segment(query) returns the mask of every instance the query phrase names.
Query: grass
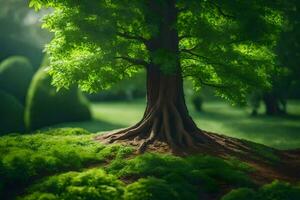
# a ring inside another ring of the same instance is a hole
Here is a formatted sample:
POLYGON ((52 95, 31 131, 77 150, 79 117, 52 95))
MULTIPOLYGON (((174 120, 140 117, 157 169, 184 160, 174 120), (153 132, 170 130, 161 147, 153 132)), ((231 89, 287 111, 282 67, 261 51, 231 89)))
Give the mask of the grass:
MULTIPOLYGON (((300 148, 300 102, 293 101, 288 103, 288 112, 290 115, 278 117, 269 117, 261 115, 257 117, 251 117, 249 108, 233 107, 226 103, 218 101, 213 101, 211 102, 205 102, 203 106, 203 112, 196 112, 191 105, 188 105, 191 115, 201 129, 251 141, 263 144, 280 149, 289 149, 300 148)), ((129 126, 135 124, 143 115, 145 104, 143 100, 137 100, 139 101, 127 102, 112 102, 96 103, 91 106, 93 114, 94 121, 89 122, 67 123, 58 125, 58 127, 70 126, 71 127, 82 127, 92 132, 101 131, 106 131, 129 126)))
POLYGON ((204 155, 196 155, 185 157, 178 157, 166 154, 148 153, 141 155, 134 155, 131 148, 119 145, 103 145, 91 139, 96 135, 79 128, 62 128, 42 131, 32 134, 14 134, 0 137, 0 199, 35 200, 94 200, 98 199, 109 200, 176 200, 187 199, 192 200, 202 199, 245 200, 252 195, 258 195, 262 199, 278 199, 295 200, 300 198, 300 187, 277 181, 259 188, 251 179, 248 173, 253 173, 253 169, 246 164, 234 158, 224 160, 220 158, 204 155))

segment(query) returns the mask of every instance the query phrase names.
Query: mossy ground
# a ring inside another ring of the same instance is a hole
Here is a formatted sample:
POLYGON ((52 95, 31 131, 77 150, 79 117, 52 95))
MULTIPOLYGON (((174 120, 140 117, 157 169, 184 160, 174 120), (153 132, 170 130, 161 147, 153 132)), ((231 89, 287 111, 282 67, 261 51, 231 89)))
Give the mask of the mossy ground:
POLYGON ((93 140, 94 134, 78 128, 63 128, 49 130, 32 134, 1 136, 0 141, 0 189, 1 199, 51 200, 56 199, 74 200, 113 199, 135 200, 184 199, 222 199, 226 200, 267 199, 283 199, 292 200, 300 199, 300 187, 277 181, 264 186, 257 185, 251 178, 251 173, 255 173, 254 169, 234 158, 223 159, 206 155, 196 155, 184 157, 179 157, 167 154, 147 153, 137 156, 132 148, 119 145, 103 145, 93 140))

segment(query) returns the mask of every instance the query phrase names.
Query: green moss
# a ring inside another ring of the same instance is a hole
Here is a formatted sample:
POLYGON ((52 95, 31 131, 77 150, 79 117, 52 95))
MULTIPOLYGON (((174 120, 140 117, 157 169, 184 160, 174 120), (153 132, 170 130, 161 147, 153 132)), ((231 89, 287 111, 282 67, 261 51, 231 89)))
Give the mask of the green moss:
POLYGON ((71 172, 51 177, 40 183, 29 188, 29 194, 31 190, 34 192, 20 199, 29 200, 34 200, 37 196, 39 200, 43 195, 45 199, 53 199, 76 200, 96 200, 100 199, 105 200, 119 200, 122 196, 124 191, 122 182, 118 180, 113 176, 108 174, 100 169, 93 169, 82 172, 71 172))
POLYGON ((29 85, 33 75, 33 69, 30 63, 27 58, 19 56, 13 56, 3 61, 0 65, 0 89, 12 95, 18 99, 21 103, 22 104, 24 104, 28 88, 29 85))
POLYGON ((90 110, 87 102, 77 88, 73 87, 69 89, 62 89, 58 92, 55 87, 51 85, 51 79, 45 70, 45 68, 41 68, 35 75, 29 89, 26 102, 25 117, 25 125, 28 130, 35 130, 35 129, 59 123, 75 121, 80 121, 89 120, 91 116, 90 110))
POLYGON ((220 188, 219 181, 230 185, 237 186, 247 185, 248 186, 253 185, 245 172, 249 169, 241 168, 237 165, 232 165, 230 161, 225 161, 216 157, 204 156, 192 156, 184 158, 168 155, 145 153, 147 154, 140 155, 128 160, 115 160, 107 167, 107 171, 123 179, 135 177, 135 179, 150 176, 164 180, 168 183, 170 188, 180 192, 180 194, 185 196, 185 198, 190 198, 199 191, 195 188, 200 188, 200 191, 207 192, 217 192, 220 188))
POLYGON ((131 148, 123 147, 119 145, 105 146, 93 140, 94 135, 82 129, 63 128, 61 129, 51 129, 44 132, 38 132, 33 135, 14 135, 2 136, 0 139, 0 180, 5 192, 9 192, 6 188, 15 187, 23 187, 30 184, 33 180, 38 179, 51 174, 73 170, 80 170, 85 167, 92 165, 98 165, 103 163, 110 159, 121 158, 122 156, 130 154, 132 152, 131 148))
POLYGON ((60 129, 50 129, 29 135, 23 135, 13 134, 0 137, 0 198, 5 199, 19 199, 34 200, 38 199, 47 200, 61 199, 70 200, 116 199, 121 200, 137 200, 182 199, 197 200, 201 196, 219 196, 224 190, 224 186, 235 189, 223 197, 222 200, 295 200, 300 198, 300 187, 277 181, 259 188, 253 184, 247 173, 254 170, 247 165, 234 158, 230 158, 226 160, 212 156, 198 155, 183 157, 179 157, 171 155, 149 153, 133 156, 133 148, 117 145, 104 145, 94 140, 95 134, 91 134, 85 130, 78 128, 62 128, 60 129), (21 197, 17 191, 23 191, 21 197))
POLYGON ((283 182, 277 181, 275 181, 270 184, 265 185, 259 190, 257 195, 259 200, 299 200, 300 198, 300 186, 292 186, 291 184, 283 182))
POLYGON ((0 135, 7 133, 14 132, 19 132, 24 130, 24 126, 23 117, 24 109, 20 102, 13 96, 5 92, 0 90, 0 135))
POLYGON ((41 133, 47 135, 53 135, 57 136, 62 135, 62 136, 73 135, 87 135, 91 134, 91 133, 84 129, 80 128, 60 128, 52 129, 54 128, 49 128, 49 129, 41 131, 37 131, 36 133, 41 133))
POLYGON ((176 200, 180 199, 180 196, 177 191, 176 192, 173 188, 169 187, 169 184, 164 180, 151 177, 144 179, 139 179, 138 181, 131 184, 127 186, 124 196, 124 200, 176 200))
POLYGON ((233 190, 227 194, 221 199, 223 200, 299 200, 300 198, 300 186, 292 186, 291 184, 283 182, 278 181, 274 181, 274 182, 265 185, 256 191, 252 189, 246 188, 242 188, 233 190))

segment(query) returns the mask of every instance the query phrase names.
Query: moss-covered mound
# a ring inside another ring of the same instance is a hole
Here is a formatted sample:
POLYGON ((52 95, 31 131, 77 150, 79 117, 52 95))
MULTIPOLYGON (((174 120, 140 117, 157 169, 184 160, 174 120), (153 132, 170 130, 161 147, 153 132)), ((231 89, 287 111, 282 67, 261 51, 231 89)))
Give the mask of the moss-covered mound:
POLYGON ((278 181, 274 181, 273 183, 267 184, 256 190, 248 188, 243 188, 235 189, 230 192, 224 196, 221 200, 299 200, 300 198, 300 185, 298 186, 292 186, 291 184, 283 182, 278 181))
POLYGON ((91 115, 88 104, 80 92, 77 88, 73 87, 69 89, 62 89, 58 92, 51 84, 51 78, 46 72, 45 68, 41 68, 35 75, 30 85, 26 101, 25 116, 25 125, 28 130, 32 130, 43 127, 48 126, 59 123, 66 122, 89 120, 91 117, 91 115))
POLYGON ((33 69, 29 61, 25 57, 17 56, 13 56, 3 61, 0 65, 0 89, 14 96, 23 104, 24 104, 29 84, 30 84, 32 77, 34 73, 33 69))
POLYGON ((194 200, 202 199, 209 200, 213 199, 232 200, 299 200, 300 187, 277 181, 263 186, 256 185, 250 178, 249 173, 253 173, 253 169, 244 163, 232 158, 227 160, 215 157, 203 155, 197 155, 185 157, 180 157, 164 154, 148 153, 141 155, 135 155, 132 148, 119 145, 103 145, 91 139, 96 136, 82 129, 66 128, 62 129, 52 129, 31 135, 13 135, 0 137, 0 199, 51 200, 142 200, 194 200))
POLYGON ((9 94, 4 91, 0 90, 0 135, 7 133, 14 132, 22 131, 24 130, 24 126, 23 117, 24 109, 20 102, 13 96, 9 94))

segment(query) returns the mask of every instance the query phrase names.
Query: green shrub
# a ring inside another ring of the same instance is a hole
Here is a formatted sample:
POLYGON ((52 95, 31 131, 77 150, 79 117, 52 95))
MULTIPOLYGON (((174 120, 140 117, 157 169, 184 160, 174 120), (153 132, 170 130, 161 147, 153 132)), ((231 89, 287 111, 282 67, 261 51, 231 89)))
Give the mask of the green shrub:
POLYGON ((242 188, 233 190, 227 194, 221 199, 224 200, 299 200, 300 198, 300 187, 294 186, 288 183, 278 181, 274 181, 274 182, 265 185, 261 187, 258 191, 254 191, 253 189, 246 188, 242 188))
POLYGON ((235 189, 233 190, 222 198, 222 200, 256 200, 254 199, 255 197, 255 191, 253 189, 247 188, 238 188, 240 189, 235 189))
MULTIPOLYGON (((78 171, 85 167, 102 164, 111 159, 122 159, 133 152, 132 148, 126 147, 119 145, 102 145, 98 142, 91 139, 96 135, 90 133, 85 130, 78 128, 62 128, 60 129, 51 129, 31 135, 21 135, 13 134, 0 137, 0 200, 1 198, 1 190, 6 193, 10 193, 14 191, 15 188, 23 188, 31 184, 34 180, 43 178, 43 177, 72 170, 78 171)), ((44 196, 49 196, 46 193, 44 196)))
POLYGON ((219 158, 208 156, 191 156, 184 158, 168 155, 164 155, 147 153, 135 157, 129 160, 124 160, 116 159, 107 167, 107 171, 123 179, 130 179, 133 177, 136 179, 151 176, 160 179, 165 180, 169 187, 178 192, 180 199, 197 199, 197 193, 202 192, 209 193, 218 192, 220 188, 219 181, 235 187, 244 186, 253 186, 249 177, 245 174, 250 170, 244 166, 246 165, 236 165, 237 161, 225 161, 219 158))
POLYGON ((277 181, 275 181, 270 184, 265 185, 261 188, 260 189, 257 195, 257 199, 260 200, 299 200, 300 198, 300 186, 292 186, 291 184, 283 182, 277 181))
POLYGON ((5 92, 0 90, 0 135, 7 133, 19 131, 23 131, 24 130, 24 126, 23 117, 24 109, 20 102, 13 96, 5 92))
POLYGON ((124 192, 123 183, 115 178, 114 176, 107 174, 101 169, 92 169, 82 172, 71 172, 51 177, 41 183, 40 183, 29 188, 29 194, 31 190, 33 192, 21 199, 28 200, 43 199, 40 197, 44 195, 44 199, 50 200, 54 199, 75 200, 117 200, 121 200, 124 192))
POLYGON ((27 58, 19 56, 13 56, 3 61, 0 65, 0 89, 14 96, 23 104, 24 104, 28 88, 29 85, 33 75, 33 69, 30 63, 27 58))
POLYGON ((167 182, 163 180, 151 177, 145 179, 144 178, 137 181, 127 186, 124 196, 124 200, 176 200, 180 199, 178 194, 175 190, 170 187, 169 186, 167 182))
POLYGON ((41 68, 35 75, 31 83, 27 97, 25 111, 25 125, 28 130, 31 130, 64 122, 78 121, 89 120, 91 117, 91 115, 88 104, 80 92, 77 88, 73 87, 68 90, 64 89, 57 91, 55 87, 51 85, 51 77, 46 73, 45 68, 41 68))

